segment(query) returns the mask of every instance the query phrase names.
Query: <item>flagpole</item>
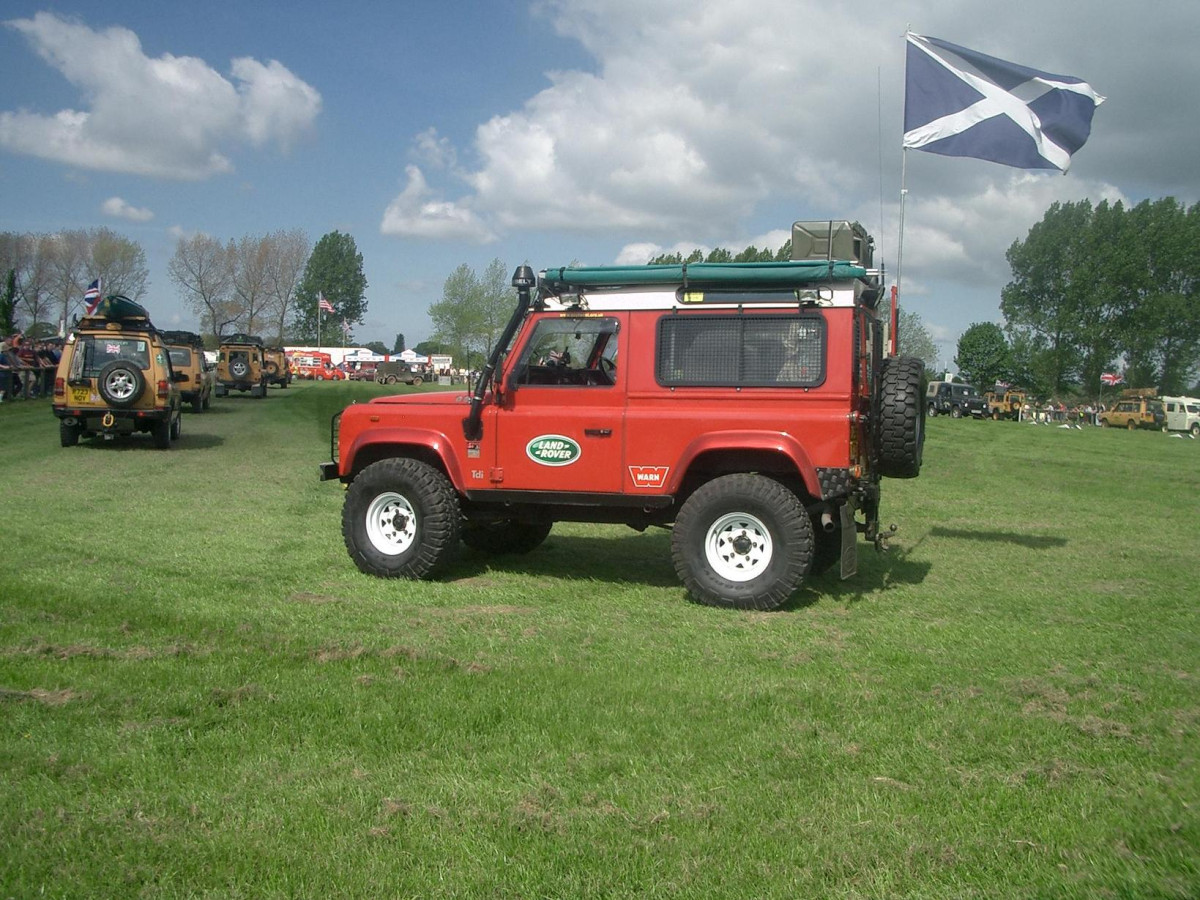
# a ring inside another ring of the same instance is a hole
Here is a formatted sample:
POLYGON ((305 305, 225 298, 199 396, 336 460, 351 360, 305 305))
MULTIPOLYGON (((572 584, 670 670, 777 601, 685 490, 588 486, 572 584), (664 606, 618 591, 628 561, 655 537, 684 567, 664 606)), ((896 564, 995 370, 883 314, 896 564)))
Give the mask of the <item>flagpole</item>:
POLYGON ((318 352, 321 352, 321 306, 320 301, 323 295, 319 291, 318 296, 318 352))

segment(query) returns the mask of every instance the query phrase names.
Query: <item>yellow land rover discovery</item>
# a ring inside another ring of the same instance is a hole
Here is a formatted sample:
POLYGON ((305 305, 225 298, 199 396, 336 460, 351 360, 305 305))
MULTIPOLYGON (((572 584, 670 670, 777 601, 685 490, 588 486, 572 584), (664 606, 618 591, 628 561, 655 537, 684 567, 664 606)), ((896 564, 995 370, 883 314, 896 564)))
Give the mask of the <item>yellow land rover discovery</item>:
POLYGON ((181 432, 181 397, 178 385, 181 375, 173 371, 166 346, 141 305, 121 295, 111 295, 102 300, 93 315, 81 319, 65 343, 55 378, 53 412, 60 421, 61 446, 66 447, 77 445, 81 437, 101 436, 106 439, 138 432, 150 432, 157 447, 167 450, 181 432))

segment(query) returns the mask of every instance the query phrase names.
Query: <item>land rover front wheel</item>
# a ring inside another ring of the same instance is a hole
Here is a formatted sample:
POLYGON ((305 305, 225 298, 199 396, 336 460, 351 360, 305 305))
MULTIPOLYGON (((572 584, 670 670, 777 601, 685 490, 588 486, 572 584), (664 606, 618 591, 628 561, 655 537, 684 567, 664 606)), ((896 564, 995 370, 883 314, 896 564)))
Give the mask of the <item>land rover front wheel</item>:
POLYGON ((381 577, 402 577, 419 579, 432 576, 450 560, 457 549, 461 527, 461 512, 453 486, 441 472, 426 463, 406 458, 392 458, 379 461, 365 468, 349 486, 343 510, 343 537, 350 555, 361 571, 381 577))
POLYGON ((676 571, 693 598, 703 604, 727 608, 767 610, 779 607, 797 590, 811 566, 813 555, 813 533, 809 517, 795 494, 776 481, 761 475, 740 473, 715 478, 697 489, 681 507, 672 532, 672 555, 676 571))
POLYGON ((879 420, 876 431, 879 471, 882 476, 896 478, 918 477, 922 462, 925 432, 924 425, 924 406, 921 399, 925 363, 916 357, 890 357, 883 360, 880 372, 879 420))

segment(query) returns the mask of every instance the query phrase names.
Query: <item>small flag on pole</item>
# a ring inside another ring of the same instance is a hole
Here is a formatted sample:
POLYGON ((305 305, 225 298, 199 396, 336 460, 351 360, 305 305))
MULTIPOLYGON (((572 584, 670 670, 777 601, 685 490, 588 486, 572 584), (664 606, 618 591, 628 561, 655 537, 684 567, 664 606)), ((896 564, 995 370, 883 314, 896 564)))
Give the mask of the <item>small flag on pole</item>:
POLYGON ((1124 380, 1121 374, 1106 372, 1101 374, 1100 379, 1104 385, 1113 386, 1123 382, 1124 380))
POLYGON ((319 309, 331 313, 335 311, 331 303, 324 297, 323 293, 319 293, 319 309))
POLYGON ((92 315, 95 311, 100 302, 102 294, 102 278, 96 278, 88 287, 84 294, 84 298, 87 315, 92 315))
POLYGON ((1052 74, 1005 61, 935 38, 909 33, 907 39, 904 147, 951 156, 979 158, 1018 168, 1068 170, 1072 154, 1081 148, 1089 136, 1095 108, 1105 99, 1079 78, 1052 74))

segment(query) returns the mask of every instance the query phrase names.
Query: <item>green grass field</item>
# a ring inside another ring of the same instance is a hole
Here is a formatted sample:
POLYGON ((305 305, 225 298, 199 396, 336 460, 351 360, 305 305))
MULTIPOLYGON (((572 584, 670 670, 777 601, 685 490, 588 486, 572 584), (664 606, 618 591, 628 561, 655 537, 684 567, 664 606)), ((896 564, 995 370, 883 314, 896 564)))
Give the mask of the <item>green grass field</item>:
POLYGON ((1011 423, 931 420, 922 477, 885 483, 883 518, 900 526, 887 556, 864 549, 856 579, 816 579, 778 614, 727 612, 689 603, 672 569, 667 532, 563 524, 530 556, 489 559, 466 551, 444 581, 390 582, 358 574, 341 543, 339 485, 318 482, 316 464, 328 457, 328 417, 351 399, 380 391, 372 384, 301 384, 258 401, 236 395, 185 419, 182 441, 163 452, 144 439, 61 448, 47 401, 0 405, 0 511, 0 897, 981 897, 1195 897, 1200 895, 1200 622, 1200 442, 1147 432, 1073 431, 1011 423))

